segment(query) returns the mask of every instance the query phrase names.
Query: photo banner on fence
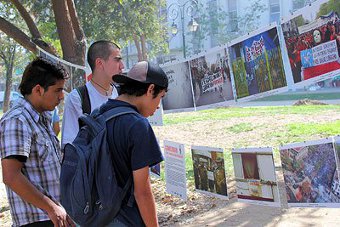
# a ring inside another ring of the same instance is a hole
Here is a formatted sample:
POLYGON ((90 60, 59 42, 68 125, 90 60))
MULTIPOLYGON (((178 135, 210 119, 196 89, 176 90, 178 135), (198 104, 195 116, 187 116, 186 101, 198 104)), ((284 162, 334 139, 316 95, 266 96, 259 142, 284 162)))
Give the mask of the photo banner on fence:
POLYGON ((305 86, 306 85, 330 78, 340 74, 340 62, 339 58, 340 48, 340 24, 339 15, 340 9, 339 4, 334 4, 334 1, 321 0, 323 1, 317 1, 310 5, 305 7, 294 14, 291 17, 284 19, 282 25, 283 34, 293 77, 294 83, 299 83, 305 86))
POLYGON ((187 200, 187 191, 186 176, 185 155, 185 151, 184 146, 185 145, 165 140, 164 143, 164 147, 165 169, 166 192, 170 194, 178 197, 184 200, 187 200))
POLYGON ((238 201, 258 205, 281 207, 278 187, 275 170, 272 148, 239 148, 232 150, 232 157, 233 161, 238 201))
POLYGON ((165 110, 183 109, 190 108, 194 108, 194 104, 192 88, 191 82, 188 62, 180 62, 182 63, 177 63, 169 65, 161 66, 168 78, 169 82, 168 91, 162 101, 164 111, 165 110))
POLYGON ((228 199, 226 178, 224 161, 223 150, 219 148, 214 148, 198 146, 192 146, 191 149, 192 154, 193 166, 195 185, 196 190, 199 192, 217 197, 224 199, 228 199))
POLYGON ((227 50, 224 48, 215 48, 209 52, 199 57, 193 59, 189 61, 191 75, 196 107, 234 100, 229 66, 228 60, 227 50))
POLYGON ((280 152, 282 166, 288 204, 289 207, 340 207, 339 176, 338 161, 332 137, 327 139, 311 141, 300 143, 289 144, 279 148, 280 152))
POLYGON ((229 50, 230 58, 234 81, 234 86, 236 90, 237 99, 245 98, 250 99, 264 96, 280 91, 278 90, 287 87, 286 77, 283 64, 282 56, 277 28, 276 26, 269 26, 269 27, 258 30, 247 36, 239 38, 230 45, 229 50))

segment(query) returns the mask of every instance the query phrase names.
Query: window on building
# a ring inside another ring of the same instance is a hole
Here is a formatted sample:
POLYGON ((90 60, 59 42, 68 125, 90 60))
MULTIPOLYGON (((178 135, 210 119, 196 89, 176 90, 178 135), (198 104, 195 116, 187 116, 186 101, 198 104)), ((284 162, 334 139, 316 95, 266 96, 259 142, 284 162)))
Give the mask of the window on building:
POLYGON ((279 21, 280 19, 280 5, 279 0, 269 0, 270 14, 270 22, 279 21))
POLYGON ((303 7, 304 7, 305 3, 305 0, 293 0, 293 11, 295 11, 303 7))
POLYGON ((311 4, 317 0, 293 0, 293 6, 292 10, 293 12, 302 8, 305 6, 309 5, 310 4, 311 4))
POLYGON ((230 32, 237 32, 238 30, 237 12, 237 0, 228 0, 228 5, 229 29, 230 32))

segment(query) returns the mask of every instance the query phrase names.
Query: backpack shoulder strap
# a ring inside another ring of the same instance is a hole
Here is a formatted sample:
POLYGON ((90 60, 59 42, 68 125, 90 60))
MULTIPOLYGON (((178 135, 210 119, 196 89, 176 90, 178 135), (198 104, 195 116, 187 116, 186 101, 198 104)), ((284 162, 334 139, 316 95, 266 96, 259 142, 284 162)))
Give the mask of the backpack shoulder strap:
POLYGON ((124 106, 120 106, 122 107, 116 107, 106 111, 106 112, 103 113, 104 118, 106 122, 118 116, 128 114, 137 114, 137 112, 132 108, 124 106))
POLYGON ((86 88, 86 84, 84 85, 76 88, 76 89, 81 99, 81 102, 83 114, 85 113, 90 114, 91 112, 91 106, 90 99, 87 87, 86 88))
POLYGON ((90 114, 85 114, 81 116, 78 120, 79 121, 79 125, 86 125, 90 126, 89 130, 91 131, 93 135, 95 135, 101 131, 106 125, 106 122, 118 116, 128 114, 137 114, 137 112, 133 109, 129 107, 116 107, 106 111, 101 114, 100 113, 100 109, 96 109, 89 115, 90 114))

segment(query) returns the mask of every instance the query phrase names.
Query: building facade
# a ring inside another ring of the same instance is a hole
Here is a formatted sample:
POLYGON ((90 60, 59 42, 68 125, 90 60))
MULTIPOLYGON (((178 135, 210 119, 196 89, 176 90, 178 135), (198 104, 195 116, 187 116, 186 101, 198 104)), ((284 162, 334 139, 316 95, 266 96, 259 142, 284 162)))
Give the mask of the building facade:
MULTIPOLYGON (((274 22, 280 23, 280 19, 288 16, 297 10, 316 0, 220 0, 201 0, 195 1, 199 4, 194 4, 192 0, 167 0, 166 8, 159 9, 160 15, 166 16, 169 29, 168 42, 170 54, 160 54, 152 59, 152 61, 162 64, 173 61, 183 59, 184 55, 189 56, 207 50, 216 46, 225 44, 232 39, 239 37, 258 28, 264 27, 274 22), (194 31, 190 31, 188 27, 193 18, 198 24, 198 30, 194 31)), ((125 64, 127 69, 137 62, 137 50, 131 42, 122 52, 125 57, 125 64)))

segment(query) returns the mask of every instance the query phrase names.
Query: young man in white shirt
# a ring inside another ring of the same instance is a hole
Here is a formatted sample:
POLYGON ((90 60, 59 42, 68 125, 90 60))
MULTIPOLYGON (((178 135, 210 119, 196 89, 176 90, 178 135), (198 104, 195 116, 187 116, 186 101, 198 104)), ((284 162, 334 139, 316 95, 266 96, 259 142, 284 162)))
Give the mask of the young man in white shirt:
MULTIPOLYGON (((89 47, 87 58, 92 71, 92 79, 86 83, 86 88, 88 92, 88 96, 90 100, 91 112, 103 104, 110 98, 116 98, 118 95, 116 88, 112 85, 112 75, 121 74, 124 67, 119 46, 113 42, 102 40, 94 43, 89 47)), ((73 142, 79 130, 78 119, 83 113, 82 106, 82 100, 76 88, 68 96, 65 102, 62 129, 62 147, 67 143, 73 142)))

